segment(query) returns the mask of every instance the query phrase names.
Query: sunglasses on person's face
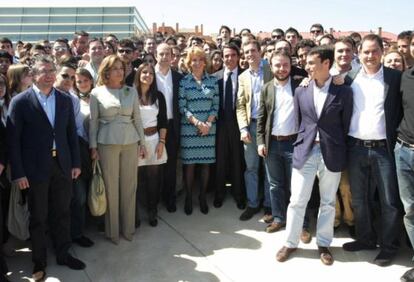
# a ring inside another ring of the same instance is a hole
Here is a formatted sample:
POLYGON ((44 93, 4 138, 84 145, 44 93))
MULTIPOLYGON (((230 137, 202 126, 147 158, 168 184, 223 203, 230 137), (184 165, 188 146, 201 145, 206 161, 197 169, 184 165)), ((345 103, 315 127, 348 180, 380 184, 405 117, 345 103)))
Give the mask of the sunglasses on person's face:
POLYGON ((312 30, 309 32, 314 33, 321 33, 321 30, 312 30))
POLYGON ((74 81, 75 80, 75 76, 71 76, 68 74, 61 74, 61 77, 66 80, 70 79, 70 80, 74 81))
POLYGON ((121 54, 125 53, 126 54, 131 54, 132 52, 132 50, 130 49, 118 49, 118 52, 121 54))
POLYGON ((282 37, 282 35, 272 35, 272 37, 271 35, 272 39, 281 39, 282 37))

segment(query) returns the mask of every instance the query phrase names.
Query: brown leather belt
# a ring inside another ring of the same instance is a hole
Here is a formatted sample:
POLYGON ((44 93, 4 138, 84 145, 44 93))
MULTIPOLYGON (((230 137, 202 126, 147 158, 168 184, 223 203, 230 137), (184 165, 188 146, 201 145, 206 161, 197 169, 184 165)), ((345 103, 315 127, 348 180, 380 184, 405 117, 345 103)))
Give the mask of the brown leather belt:
POLYGON ((144 133, 146 136, 150 136, 155 134, 156 132, 157 134, 158 128, 155 126, 153 127, 144 128, 144 133))
POLYGON ((273 135, 270 137, 274 140, 279 141, 294 141, 296 139, 297 135, 298 134, 292 134, 294 135, 282 136, 277 136, 273 135))

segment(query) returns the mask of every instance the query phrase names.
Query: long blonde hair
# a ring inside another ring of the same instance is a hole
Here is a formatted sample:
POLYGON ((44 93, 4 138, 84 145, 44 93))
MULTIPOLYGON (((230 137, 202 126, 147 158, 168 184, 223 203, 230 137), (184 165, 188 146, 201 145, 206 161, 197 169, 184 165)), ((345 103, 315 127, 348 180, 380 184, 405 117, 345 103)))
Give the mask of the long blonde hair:
POLYGON ((14 93, 19 93, 25 90, 25 89, 20 88, 22 87, 21 82, 23 76, 29 74, 30 70, 29 66, 28 66, 24 64, 14 64, 9 67, 9 68, 7 72, 8 86, 7 84, 8 90, 8 94, 9 92, 11 96, 14 93))

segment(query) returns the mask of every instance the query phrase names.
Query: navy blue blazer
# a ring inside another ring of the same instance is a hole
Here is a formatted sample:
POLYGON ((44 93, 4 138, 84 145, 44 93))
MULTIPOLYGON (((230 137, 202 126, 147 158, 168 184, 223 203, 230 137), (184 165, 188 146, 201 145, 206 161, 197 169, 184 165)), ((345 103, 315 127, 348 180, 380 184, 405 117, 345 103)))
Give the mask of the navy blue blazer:
POLYGON ((55 123, 53 128, 37 98, 33 88, 29 89, 14 97, 11 102, 7 122, 8 141, 9 147, 12 177, 13 180, 23 177, 27 177, 29 181, 45 181, 49 178, 53 161, 51 151, 53 147, 53 139, 56 143, 57 158, 64 175, 71 179, 71 168, 81 168, 80 162, 79 143, 76 131, 76 127, 73 106, 71 99, 68 95, 61 92, 55 89, 56 104, 55 111, 55 123))
POLYGON ((353 110, 353 93, 351 87, 344 85, 336 85, 331 83, 328 90, 328 94, 319 119, 318 119, 314 104, 313 83, 308 87, 298 87, 295 91, 294 100, 294 104, 296 119, 296 127, 298 130, 297 140, 294 144, 293 163, 293 167, 297 169, 301 169, 308 158, 313 147, 317 131, 319 131, 319 135, 321 151, 326 167, 333 172, 339 172, 345 169, 346 165, 346 150, 347 152, 346 140, 353 110))

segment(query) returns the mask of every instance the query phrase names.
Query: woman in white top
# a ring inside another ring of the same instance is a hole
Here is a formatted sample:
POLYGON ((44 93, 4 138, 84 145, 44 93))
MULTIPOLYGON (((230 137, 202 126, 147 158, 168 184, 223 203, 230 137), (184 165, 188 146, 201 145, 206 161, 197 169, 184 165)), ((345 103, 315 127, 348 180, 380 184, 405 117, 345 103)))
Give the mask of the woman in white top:
POLYGON ((167 118, 165 98, 161 92, 157 91, 156 84, 154 67, 149 63, 142 63, 139 67, 136 73, 135 80, 135 85, 137 89, 139 100, 139 106, 144 130, 147 155, 145 159, 140 157, 138 162, 140 167, 139 187, 145 188, 149 223, 152 227, 157 225, 157 207, 160 195, 160 180, 162 176, 162 169, 167 160, 167 156, 165 146, 165 140, 167 132, 167 118))

